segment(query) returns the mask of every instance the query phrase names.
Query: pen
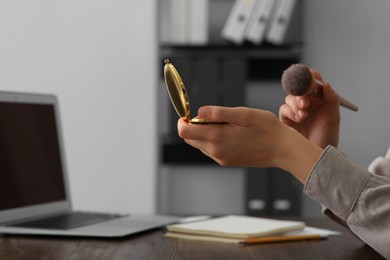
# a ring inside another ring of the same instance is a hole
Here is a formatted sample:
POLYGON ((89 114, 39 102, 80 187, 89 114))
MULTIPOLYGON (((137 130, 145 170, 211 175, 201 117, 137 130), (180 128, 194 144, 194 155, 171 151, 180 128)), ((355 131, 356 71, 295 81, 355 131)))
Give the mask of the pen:
POLYGON ((267 237, 253 238, 249 238, 242 241, 241 244, 249 245, 251 244, 266 243, 279 242, 290 241, 309 240, 320 239, 324 237, 322 236, 317 234, 313 234, 311 235, 306 235, 286 236, 279 236, 267 237))

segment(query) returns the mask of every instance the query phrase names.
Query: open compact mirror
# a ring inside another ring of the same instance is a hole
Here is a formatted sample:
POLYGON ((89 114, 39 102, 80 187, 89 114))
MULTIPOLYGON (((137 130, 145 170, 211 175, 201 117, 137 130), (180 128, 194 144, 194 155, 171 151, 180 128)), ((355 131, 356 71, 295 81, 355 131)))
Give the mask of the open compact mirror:
POLYGON ((182 118, 189 123, 194 124, 225 124, 222 122, 209 122, 202 118, 197 117, 190 119, 190 108, 188 96, 183 82, 178 72, 174 66, 170 63, 169 59, 165 59, 164 74, 165 82, 170 99, 176 111, 180 118, 182 118))

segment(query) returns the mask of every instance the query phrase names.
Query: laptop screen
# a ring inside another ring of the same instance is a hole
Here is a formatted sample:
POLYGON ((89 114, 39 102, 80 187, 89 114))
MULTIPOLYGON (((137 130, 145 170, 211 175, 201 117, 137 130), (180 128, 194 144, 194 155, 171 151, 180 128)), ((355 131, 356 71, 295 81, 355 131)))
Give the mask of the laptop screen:
POLYGON ((54 108, 53 104, 16 103, 10 102, 0 102, 0 211, 10 209, 58 201, 65 200, 66 194, 64 183, 58 135, 54 108))

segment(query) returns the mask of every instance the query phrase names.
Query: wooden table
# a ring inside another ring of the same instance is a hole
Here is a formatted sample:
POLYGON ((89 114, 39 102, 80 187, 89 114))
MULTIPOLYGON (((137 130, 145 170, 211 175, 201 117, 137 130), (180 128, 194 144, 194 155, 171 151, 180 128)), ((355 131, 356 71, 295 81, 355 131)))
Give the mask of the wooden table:
POLYGON ((156 230, 121 239, 99 239, 19 236, 6 236, 0 237, 0 259, 75 259, 284 259, 369 259, 385 259, 344 228, 328 219, 304 219, 307 225, 341 231, 344 233, 339 236, 332 236, 327 239, 319 240, 263 244, 246 246, 235 244, 184 240, 172 238, 164 238, 164 230, 156 230))

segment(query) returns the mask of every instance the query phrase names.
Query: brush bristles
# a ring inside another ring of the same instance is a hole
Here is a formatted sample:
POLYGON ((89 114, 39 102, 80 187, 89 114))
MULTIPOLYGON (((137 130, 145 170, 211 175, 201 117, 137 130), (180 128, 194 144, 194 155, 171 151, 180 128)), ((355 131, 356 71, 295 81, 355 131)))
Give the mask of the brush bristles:
POLYGON ((293 64, 288 69, 283 72, 282 79, 282 84, 283 88, 286 92, 295 96, 301 96, 307 94, 308 91, 311 85, 313 80, 313 76, 310 70, 306 65, 300 64, 293 64))

